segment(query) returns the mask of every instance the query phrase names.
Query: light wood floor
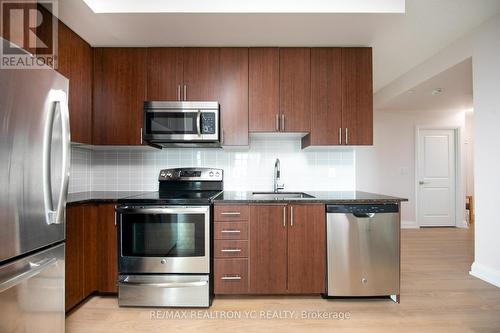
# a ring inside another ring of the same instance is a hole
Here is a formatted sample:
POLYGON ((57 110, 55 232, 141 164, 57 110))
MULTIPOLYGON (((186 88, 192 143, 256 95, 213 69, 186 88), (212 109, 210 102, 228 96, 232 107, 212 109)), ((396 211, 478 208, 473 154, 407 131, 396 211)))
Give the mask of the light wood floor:
POLYGON ((316 297, 274 297, 216 298, 209 311, 213 316, 222 311, 268 311, 303 311, 350 312, 350 320, 261 319, 218 320, 212 319, 150 319, 151 309, 119 308, 115 297, 94 297, 67 317, 67 332, 120 332, 293 332, 455 332, 500 332, 500 289, 486 283, 468 274, 473 258, 473 231, 463 229, 433 229, 404 230, 402 238, 402 284, 401 305, 387 300, 339 300, 329 301, 316 297))

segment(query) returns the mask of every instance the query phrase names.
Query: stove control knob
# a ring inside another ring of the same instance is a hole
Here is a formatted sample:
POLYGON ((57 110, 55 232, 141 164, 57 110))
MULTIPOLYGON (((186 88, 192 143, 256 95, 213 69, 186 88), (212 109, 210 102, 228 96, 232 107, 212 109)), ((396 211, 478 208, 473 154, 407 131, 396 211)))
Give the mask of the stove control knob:
POLYGON ((213 171, 210 171, 209 174, 210 177, 213 177, 214 174, 213 171))
POLYGON ((219 177, 220 173, 217 171, 215 175, 218 177, 219 177))
POLYGON ((165 259, 161 259, 161 264, 166 264, 167 262, 167 260, 165 259))
POLYGON ((171 172, 167 172, 166 175, 167 178, 172 178, 173 174, 171 172))

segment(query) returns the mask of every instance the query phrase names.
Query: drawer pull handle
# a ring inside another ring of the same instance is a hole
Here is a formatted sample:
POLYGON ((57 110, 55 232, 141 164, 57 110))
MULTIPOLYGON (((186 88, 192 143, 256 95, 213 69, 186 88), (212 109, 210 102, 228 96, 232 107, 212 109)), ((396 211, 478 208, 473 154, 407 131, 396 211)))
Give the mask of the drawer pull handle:
POLYGON ((241 215, 241 213, 239 212, 222 212, 221 215, 237 216, 241 215))
POLYGON ((237 252, 241 252, 241 249, 222 249, 221 252, 230 252, 228 253, 237 252))
POLYGON ((242 231, 238 230, 221 230, 221 233, 239 233, 242 231))
POLYGON ((221 277, 221 280, 240 280, 242 279, 241 276, 237 275, 233 276, 225 276, 221 277))

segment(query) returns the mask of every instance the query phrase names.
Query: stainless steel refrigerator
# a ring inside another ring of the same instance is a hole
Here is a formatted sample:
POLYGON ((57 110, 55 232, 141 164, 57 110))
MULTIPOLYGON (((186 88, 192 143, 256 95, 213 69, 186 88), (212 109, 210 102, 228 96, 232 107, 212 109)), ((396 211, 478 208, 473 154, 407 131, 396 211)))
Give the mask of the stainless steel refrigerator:
POLYGON ((68 80, 52 69, 0 69, 0 281, 0 332, 64 332, 65 324, 64 290, 65 208, 67 195, 70 157, 70 137, 67 100, 68 80))

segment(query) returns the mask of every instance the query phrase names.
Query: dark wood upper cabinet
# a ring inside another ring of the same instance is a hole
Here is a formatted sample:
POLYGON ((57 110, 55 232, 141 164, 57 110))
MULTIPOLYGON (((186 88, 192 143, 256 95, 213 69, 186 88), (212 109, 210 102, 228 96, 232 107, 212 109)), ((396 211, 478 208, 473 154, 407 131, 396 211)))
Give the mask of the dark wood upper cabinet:
POLYGON ((252 132, 272 132, 279 131, 278 124, 280 95, 280 55, 279 48, 250 48, 249 53, 249 130, 252 132))
POLYGON ((248 48, 220 48, 220 75, 219 100, 221 111, 221 136, 223 146, 249 146, 248 125, 248 48))
POLYGON ((147 67, 146 63, 147 49, 139 48, 94 48, 94 76, 93 143, 99 145, 141 145, 141 135, 143 108, 143 104, 146 99, 146 79, 147 67))
POLYGON ((286 216, 286 205, 254 205, 250 207, 250 255, 249 292, 257 294, 282 294, 287 292, 287 230, 285 222, 286 216))
POLYGON ((183 48, 149 48, 148 51, 147 99, 153 101, 171 101, 182 100, 183 96, 183 48))
POLYGON ((289 206, 288 241, 288 292, 298 294, 317 294, 325 292, 326 233, 325 210, 325 204, 298 204, 289 206))
POLYGON ((70 119, 71 139, 74 142, 92 144, 92 66, 93 56, 92 49, 88 43, 87 43, 60 21, 58 23, 58 66, 57 71, 69 79, 69 91, 68 102, 70 119))
POLYGON ((280 48, 280 111, 282 118, 281 125, 282 131, 291 132, 309 132, 311 123, 310 110, 310 48, 280 48))
POLYGON ((217 101, 219 97, 219 90, 221 82, 220 67, 220 48, 183 48, 183 75, 184 79, 183 94, 184 100, 193 101, 217 101))
POLYGON ((309 145, 337 145, 341 144, 342 112, 342 88, 341 90, 342 53, 341 48, 311 48, 311 131, 308 137, 309 145))
POLYGON ((342 120, 344 132, 345 144, 350 145, 373 145, 373 98, 372 75, 372 48, 342 48, 342 120))
POLYGON ((373 99, 372 76, 372 53, 371 48, 311 48, 311 132, 302 139, 302 147, 333 145, 373 145, 373 99))

